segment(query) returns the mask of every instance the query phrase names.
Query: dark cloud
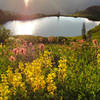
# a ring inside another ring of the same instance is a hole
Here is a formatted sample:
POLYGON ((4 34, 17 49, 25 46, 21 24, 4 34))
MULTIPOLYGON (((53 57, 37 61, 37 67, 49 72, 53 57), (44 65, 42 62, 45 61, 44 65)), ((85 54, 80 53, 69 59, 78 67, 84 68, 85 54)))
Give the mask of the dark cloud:
POLYGON ((29 6, 26 8, 24 4, 24 0, 0 0, 0 9, 8 10, 21 13, 29 13, 27 14, 36 13, 55 13, 59 11, 65 14, 70 13, 72 13, 79 10, 84 9, 92 5, 100 5, 100 0, 30 0, 29 6))

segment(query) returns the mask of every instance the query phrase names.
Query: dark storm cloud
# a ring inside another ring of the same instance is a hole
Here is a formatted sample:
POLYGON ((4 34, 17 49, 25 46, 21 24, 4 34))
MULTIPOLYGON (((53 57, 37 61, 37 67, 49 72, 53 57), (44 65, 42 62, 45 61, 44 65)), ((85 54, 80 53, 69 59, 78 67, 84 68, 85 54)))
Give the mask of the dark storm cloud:
POLYGON ((16 12, 25 13, 30 13, 28 14, 35 13, 55 13, 59 11, 65 14, 70 13, 72 13, 79 10, 87 8, 88 6, 95 5, 100 5, 100 0, 30 0, 29 6, 26 8, 24 4, 24 0, 0 0, 0 9, 8 10, 16 12))

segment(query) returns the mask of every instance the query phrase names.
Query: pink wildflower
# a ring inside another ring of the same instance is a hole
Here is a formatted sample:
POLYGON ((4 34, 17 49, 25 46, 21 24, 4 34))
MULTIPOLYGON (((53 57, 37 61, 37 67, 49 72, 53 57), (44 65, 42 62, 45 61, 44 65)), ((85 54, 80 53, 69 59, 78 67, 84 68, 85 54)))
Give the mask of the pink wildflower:
POLYGON ((94 45, 98 44, 98 41, 96 39, 92 41, 94 45))
POLYGON ((27 47, 27 41, 24 41, 24 46, 27 47))
POLYGON ((43 49, 44 51, 45 45, 41 43, 39 46, 39 48, 42 52, 43 49))
POLYGON ((7 52, 4 52, 4 55, 7 55, 7 52))
POLYGON ((6 42, 8 42, 7 38, 5 41, 6 42))
POLYGON ((31 50, 34 51, 35 49, 33 46, 31 50))
POLYGON ((78 41, 81 43, 82 43, 86 42, 83 40, 78 41))
POLYGON ((14 48, 12 52, 17 55, 19 53, 18 48, 14 48))
POLYGON ((19 54, 23 54, 26 55, 26 48, 20 48, 19 50, 19 54))
POLYGON ((16 58, 14 56, 10 56, 9 60, 12 61, 16 61, 16 58))
POLYGON ((31 43, 30 41, 29 46, 32 47, 32 42, 31 43))
POLYGON ((72 45, 76 44, 74 43, 76 42, 71 42, 72 45))

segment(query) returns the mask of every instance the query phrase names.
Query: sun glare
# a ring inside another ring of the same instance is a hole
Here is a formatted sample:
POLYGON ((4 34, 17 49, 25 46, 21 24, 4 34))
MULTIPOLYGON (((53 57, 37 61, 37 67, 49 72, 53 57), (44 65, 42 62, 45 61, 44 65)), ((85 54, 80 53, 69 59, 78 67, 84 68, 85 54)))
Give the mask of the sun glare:
POLYGON ((16 22, 15 26, 15 30, 16 34, 28 35, 32 35, 34 33, 35 29, 35 23, 29 22, 18 22, 20 21, 16 22))
POLYGON ((24 0, 25 6, 28 6, 29 2, 29 0, 24 0))

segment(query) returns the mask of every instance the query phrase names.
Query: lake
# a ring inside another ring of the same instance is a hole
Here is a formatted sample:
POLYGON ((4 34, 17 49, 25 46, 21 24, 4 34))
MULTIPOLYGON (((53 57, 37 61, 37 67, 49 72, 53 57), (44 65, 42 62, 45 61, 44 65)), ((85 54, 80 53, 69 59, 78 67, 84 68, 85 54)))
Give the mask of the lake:
POLYGON ((86 26, 86 29, 87 31, 99 24, 100 22, 95 21, 91 21, 86 18, 82 18, 78 17, 79 18, 69 17, 64 17, 62 16, 58 18, 59 17, 54 16, 52 17, 46 17, 38 19, 26 21, 20 21, 16 20, 14 21, 10 21, 5 24, 4 25, 5 28, 10 29, 14 36, 15 35, 28 35, 41 36, 45 37, 52 36, 62 36, 67 37, 80 36, 82 31, 81 32, 82 28, 84 22, 86 26))

